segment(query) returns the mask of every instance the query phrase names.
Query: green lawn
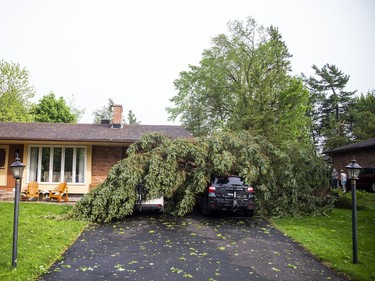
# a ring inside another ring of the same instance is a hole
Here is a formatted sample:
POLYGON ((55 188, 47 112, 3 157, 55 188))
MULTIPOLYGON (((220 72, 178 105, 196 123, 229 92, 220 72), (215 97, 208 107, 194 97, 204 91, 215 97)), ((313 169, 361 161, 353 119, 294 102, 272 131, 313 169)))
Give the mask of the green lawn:
POLYGON ((358 198, 357 224, 358 232, 358 264, 353 264, 352 231, 352 210, 335 208, 330 216, 320 217, 284 218, 271 220, 275 226, 304 247, 319 259, 331 267, 349 276, 355 280, 375 280, 375 244, 374 240, 375 228, 375 194, 367 193, 358 198))
POLYGON ((1 232, 0 255, 0 280, 33 280, 46 271, 77 238, 82 231, 87 226, 86 222, 70 220, 63 220, 53 219, 58 215, 63 214, 69 211, 71 206, 55 204, 24 202, 20 202, 19 211, 19 224, 18 247, 17 268, 13 269, 12 264, 13 228, 14 207, 14 203, 0 202, 0 212, 1 216, 0 225, 1 232))

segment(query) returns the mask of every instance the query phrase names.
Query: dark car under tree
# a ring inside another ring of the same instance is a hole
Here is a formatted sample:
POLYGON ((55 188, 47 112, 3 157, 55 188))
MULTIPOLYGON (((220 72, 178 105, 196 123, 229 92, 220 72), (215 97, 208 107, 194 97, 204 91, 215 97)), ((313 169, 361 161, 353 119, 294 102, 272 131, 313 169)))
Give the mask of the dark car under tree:
POLYGON ((232 175, 234 176, 214 176, 207 188, 202 194, 198 195, 197 200, 198 204, 200 207, 202 214, 207 215, 215 211, 222 211, 243 212, 249 216, 253 215, 255 207, 255 201, 254 188, 251 186, 246 184, 240 176, 232 175))

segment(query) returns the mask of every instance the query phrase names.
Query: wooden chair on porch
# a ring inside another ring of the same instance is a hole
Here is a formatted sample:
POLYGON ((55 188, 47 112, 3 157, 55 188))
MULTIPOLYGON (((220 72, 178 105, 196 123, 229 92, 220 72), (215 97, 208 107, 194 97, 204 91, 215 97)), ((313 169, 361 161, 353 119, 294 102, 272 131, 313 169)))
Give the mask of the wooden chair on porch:
POLYGON ((51 201, 53 199, 58 201, 59 203, 62 199, 65 200, 67 203, 68 201, 68 190, 67 183, 65 182, 61 182, 54 190, 50 190, 49 193, 49 197, 51 201))
POLYGON ((37 198, 37 201, 39 201, 39 194, 40 196, 39 186, 37 182, 30 182, 27 187, 27 190, 25 192, 26 200, 27 202, 29 198, 37 198))

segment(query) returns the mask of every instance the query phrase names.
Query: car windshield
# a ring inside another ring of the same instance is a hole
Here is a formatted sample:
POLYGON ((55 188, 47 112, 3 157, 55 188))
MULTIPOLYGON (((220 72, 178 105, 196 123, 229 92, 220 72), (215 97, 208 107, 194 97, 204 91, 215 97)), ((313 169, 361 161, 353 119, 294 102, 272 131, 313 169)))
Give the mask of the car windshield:
POLYGON ((216 177, 214 183, 214 184, 218 184, 227 186, 240 185, 245 185, 242 179, 243 178, 237 177, 221 176, 223 177, 216 177))

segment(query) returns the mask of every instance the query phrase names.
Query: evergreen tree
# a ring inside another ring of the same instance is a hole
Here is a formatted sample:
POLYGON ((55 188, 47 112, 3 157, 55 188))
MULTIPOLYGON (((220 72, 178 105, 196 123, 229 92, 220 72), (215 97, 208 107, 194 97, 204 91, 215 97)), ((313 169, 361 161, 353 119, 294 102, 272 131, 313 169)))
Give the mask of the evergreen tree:
POLYGON ((348 112, 355 91, 351 92, 344 90, 349 80, 350 76, 345 74, 334 65, 326 64, 321 69, 314 65, 311 67, 315 70, 315 75, 304 79, 310 91, 310 99, 311 107, 307 114, 313 119, 313 125, 311 129, 311 133, 314 141, 318 149, 324 148, 329 149, 349 143, 351 135, 350 124, 350 120, 348 112))

